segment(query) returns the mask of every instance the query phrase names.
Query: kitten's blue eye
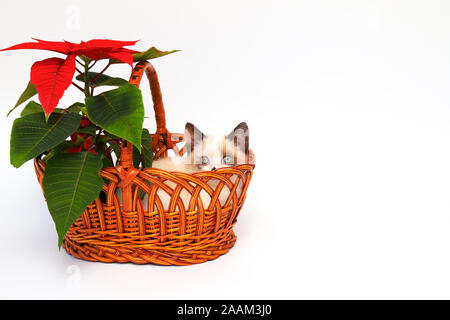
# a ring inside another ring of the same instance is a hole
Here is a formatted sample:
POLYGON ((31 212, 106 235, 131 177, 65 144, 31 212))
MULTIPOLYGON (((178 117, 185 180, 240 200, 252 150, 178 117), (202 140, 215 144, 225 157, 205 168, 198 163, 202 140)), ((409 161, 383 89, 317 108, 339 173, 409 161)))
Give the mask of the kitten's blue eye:
POLYGON ((226 164, 231 164, 233 160, 231 156, 224 156, 223 158, 223 162, 226 164))
POLYGON ((209 158, 206 156, 202 156, 201 159, 202 164, 205 165, 209 164, 209 158))

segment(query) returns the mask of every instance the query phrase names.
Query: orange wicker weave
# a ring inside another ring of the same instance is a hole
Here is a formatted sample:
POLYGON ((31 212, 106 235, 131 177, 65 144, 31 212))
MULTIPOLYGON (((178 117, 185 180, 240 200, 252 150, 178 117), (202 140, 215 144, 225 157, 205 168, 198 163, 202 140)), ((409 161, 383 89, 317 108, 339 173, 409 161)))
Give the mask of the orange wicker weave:
MULTIPOLYGON (((168 172, 154 168, 140 170, 133 167, 132 154, 132 145, 122 140, 119 166, 104 169, 100 171, 101 178, 105 178, 103 202, 99 197, 90 204, 82 215, 71 227, 64 239, 63 246, 68 253, 78 258, 91 261, 110 262, 130 262, 138 264, 187 265, 201 263, 215 259, 229 251, 237 240, 232 228, 244 203, 247 189, 251 180, 254 164, 248 164, 191 174, 175 172, 168 172), (164 208, 157 192, 161 189, 168 193, 171 199, 168 210, 164 208), (204 206, 199 195, 203 189, 212 197, 208 207, 204 206), (183 189, 189 192, 191 198, 186 208, 179 194, 183 189), (148 195, 148 210, 144 211, 144 207, 141 199, 142 191, 148 195), (229 194, 227 201, 219 203, 219 195, 224 190, 228 190, 229 194), (123 193, 121 204, 116 194, 118 187, 123 193), (214 190, 207 181, 218 181, 214 190), (237 191, 240 181, 242 186, 242 192, 237 191)), ((129 82, 138 86, 145 71, 149 81, 153 99, 157 130, 152 136, 153 142, 154 158, 166 157, 170 148, 181 157, 184 150, 178 148, 177 144, 183 141, 183 134, 172 134, 166 129, 164 109, 157 74, 150 62, 137 63, 129 82)), ((34 164, 38 180, 42 184, 45 168, 44 162, 36 157, 34 164)))

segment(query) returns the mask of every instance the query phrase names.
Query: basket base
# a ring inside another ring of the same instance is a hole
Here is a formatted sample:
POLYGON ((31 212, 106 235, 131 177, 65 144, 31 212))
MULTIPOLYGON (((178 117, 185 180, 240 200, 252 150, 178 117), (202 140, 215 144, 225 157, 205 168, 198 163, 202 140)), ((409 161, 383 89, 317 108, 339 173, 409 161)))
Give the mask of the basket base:
POLYGON ((198 249, 186 250, 163 250, 147 249, 144 247, 131 247, 109 246, 100 244, 84 243, 80 243, 72 240, 67 237, 64 238, 63 246, 67 253, 77 258, 93 262, 97 262, 112 263, 116 262, 123 263, 146 264, 167 265, 177 265, 182 266, 202 263, 216 259, 222 255, 226 254, 234 245, 236 241, 236 236, 232 230, 222 242, 220 246, 212 246, 202 247, 198 249))

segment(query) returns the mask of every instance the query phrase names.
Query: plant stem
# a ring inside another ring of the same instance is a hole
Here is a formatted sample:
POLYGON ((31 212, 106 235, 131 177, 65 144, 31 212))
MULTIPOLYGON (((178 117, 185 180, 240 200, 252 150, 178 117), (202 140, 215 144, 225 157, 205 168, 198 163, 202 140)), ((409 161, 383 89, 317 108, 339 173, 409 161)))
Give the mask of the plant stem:
POLYGON ((99 78, 107 69, 111 64, 111 62, 109 62, 103 70, 96 76, 90 81, 93 82, 99 78))
POLYGON ((93 64, 89 66, 89 70, 90 69, 95 65, 98 60, 94 60, 93 64))
POLYGON ((72 81, 72 84, 76 87, 82 92, 84 92, 83 88, 78 85, 72 81))
POLYGON ((84 66, 84 63, 81 62, 77 59, 74 60, 82 66, 84 66))
POLYGON ((88 63, 85 63, 84 65, 85 71, 83 75, 85 84, 84 89, 85 96, 86 98, 90 97, 89 86, 90 80, 88 78, 88 74, 89 68, 88 63))
POLYGON ((101 134, 103 130, 101 127, 96 135, 95 139, 95 143, 96 143, 101 134))

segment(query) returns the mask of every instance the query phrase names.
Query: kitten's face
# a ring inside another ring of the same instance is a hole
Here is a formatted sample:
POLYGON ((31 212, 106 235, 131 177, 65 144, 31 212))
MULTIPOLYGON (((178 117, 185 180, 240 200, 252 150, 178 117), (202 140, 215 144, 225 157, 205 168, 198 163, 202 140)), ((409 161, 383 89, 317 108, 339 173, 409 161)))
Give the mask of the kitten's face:
POLYGON ((223 167, 229 167, 246 163, 248 150, 249 132, 247 124, 242 121, 229 135, 205 135, 193 125, 189 123, 186 124, 186 130, 185 135, 186 139, 187 161, 192 164, 196 165, 199 171, 208 171, 223 167))

